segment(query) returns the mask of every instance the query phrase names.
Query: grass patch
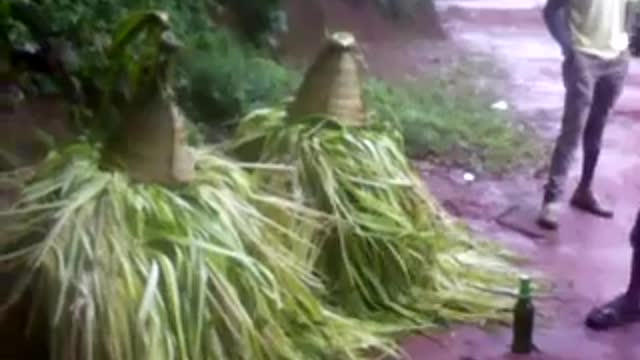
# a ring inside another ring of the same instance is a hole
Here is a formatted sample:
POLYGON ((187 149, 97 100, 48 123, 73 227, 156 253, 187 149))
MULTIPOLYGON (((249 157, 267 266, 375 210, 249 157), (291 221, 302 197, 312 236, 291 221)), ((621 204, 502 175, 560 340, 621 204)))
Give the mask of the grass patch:
MULTIPOLYGON (((367 101, 382 119, 390 119, 398 125, 404 135, 408 152, 413 158, 427 158, 441 164, 453 166, 462 166, 478 171, 498 172, 512 169, 535 157, 539 150, 536 136, 521 123, 515 120, 511 112, 492 109, 491 105, 498 99, 493 90, 482 86, 479 80, 480 67, 487 64, 475 63, 460 63, 413 79, 393 84, 386 83, 380 80, 370 80, 366 87, 367 101)), ((500 83, 495 78, 495 74, 491 74, 491 83, 500 83)))

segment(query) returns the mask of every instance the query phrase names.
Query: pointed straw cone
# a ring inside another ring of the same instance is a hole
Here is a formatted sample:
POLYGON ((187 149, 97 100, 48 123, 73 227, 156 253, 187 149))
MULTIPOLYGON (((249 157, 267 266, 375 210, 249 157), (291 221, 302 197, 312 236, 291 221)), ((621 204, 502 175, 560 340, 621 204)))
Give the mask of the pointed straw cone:
POLYGON ((308 71, 294 101, 289 108, 288 117, 294 120, 316 115, 325 116, 334 119, 347 126, 361 126, 365 125, 366 116, 362 97, 361 68, 356 52, 356 45, 355 38, 349 33, 335 33, 329 39, 308 71))
POLYGON ((123 124, 113 142, 107 146, 105 153, 105 160, 109 165, 124 168, 131 178, 137 181, 170 185, 188 182, 194 178, 195 174, 194 159, 187 146, 185 123, 185 116, 175 104, 161 96, 155 96, 148 103, 132 108, 125 118, 123 124))

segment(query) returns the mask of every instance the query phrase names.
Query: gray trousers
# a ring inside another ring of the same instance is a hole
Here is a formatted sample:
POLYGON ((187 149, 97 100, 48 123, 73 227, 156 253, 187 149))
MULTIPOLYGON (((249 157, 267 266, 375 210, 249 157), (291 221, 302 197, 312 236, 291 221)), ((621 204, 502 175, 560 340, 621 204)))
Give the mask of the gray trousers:
POLYGON ((574 155, 580 139, 582 136, 584 156, 580 188, 589 189, 593 180, 594 172, 599 156, 604 128, 612 108, 620 96, 629 67, 629 54, 625 52, 617 58, 610 60, 606 60, 587 54, 576 51, 573 55, 566 58, 563 64, 563 79, 566 91, 564 109, 562 120, 561 133, 557 139, 551 162, 549 178, 545 188, 545 201, 555 201, 561 196, 574 155))

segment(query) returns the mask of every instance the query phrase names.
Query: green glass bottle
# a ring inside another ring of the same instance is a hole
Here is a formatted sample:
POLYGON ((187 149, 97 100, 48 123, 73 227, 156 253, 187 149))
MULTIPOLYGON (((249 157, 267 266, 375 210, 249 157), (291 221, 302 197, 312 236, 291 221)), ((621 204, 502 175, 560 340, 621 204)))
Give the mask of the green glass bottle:
POLYGON ((517 301, 513 311, 513 341, 511 351, 515 354, 528 354, 532 352, 534 348, 533 339, 533 334, 535 310, 532 300, 531 282, 530 278, 523 275, 520 279, 520 287, 517 301))

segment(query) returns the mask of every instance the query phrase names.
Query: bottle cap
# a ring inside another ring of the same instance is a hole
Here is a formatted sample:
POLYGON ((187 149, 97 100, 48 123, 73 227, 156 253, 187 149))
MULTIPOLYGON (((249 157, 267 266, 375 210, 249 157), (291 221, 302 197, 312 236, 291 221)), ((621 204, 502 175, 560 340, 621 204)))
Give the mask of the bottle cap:
POLYGON ((531 280, 529 276, 527 275, 521 275, 520 278, 520 282, 519 297, 523 297, 527 298, 531 296, 532 291, 531 290, 531 280))

